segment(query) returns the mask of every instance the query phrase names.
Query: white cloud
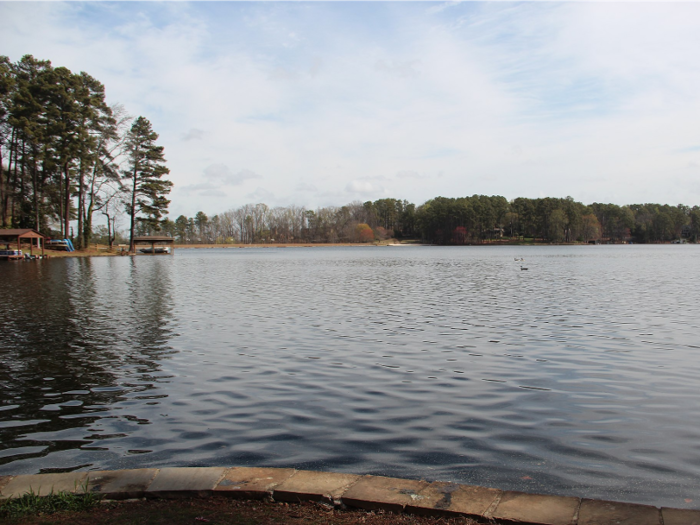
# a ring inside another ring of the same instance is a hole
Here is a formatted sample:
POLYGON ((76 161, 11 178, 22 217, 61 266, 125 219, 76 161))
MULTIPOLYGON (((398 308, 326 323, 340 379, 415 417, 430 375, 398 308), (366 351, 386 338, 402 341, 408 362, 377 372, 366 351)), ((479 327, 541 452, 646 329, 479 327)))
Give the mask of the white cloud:
POLYGON ((296 185, 294 189, 299 192, 317 192, 318 190, 316 186, 303 182, 301 182, 296 185))
POLYGON ((351 181, 345 186, 345 190, 350 200, 359 197, 375 199, 384 197, 389 193, 385 185, 380 183, 387 180, 385 177, 379 176, 372 179, 365 178, 361 179, 355 179, 351 181))
POLYGON ((231 171, 227 165, 219 163, 220 164, 211 164, 204 169, 203 175, 198 183, 178 186, 175 188, 180 192, 189 196, 189 197, 196 196, 221 198, 227 196, 226 187, 238 186, 251 179, 261 179, 262 177, 251 170, 243 169, 235 173, 231 171))
POLYGON ((204 178, 209 181, 219 183, 225 186, 236 186, 241 184, 245 181, 251 179, 261 179, 262 177, 253 171, 246 169, 242 169, 235 173, 234 174, 226 164, 213 164, 204 169, 204 178))
POLYGON ((403 3, 24 3, 0 2, 4 53, 17 61, 25 52, 92 75, 105 84, 109 103, 122 102, 130 114, 147 116, 160 136, 175 186, 171 213, 190 215, 201 209, 210 215, 243 203, 253 195, 274 198, 278 204, 341 205, 354 198, 373 199, 390 196, 420 203, 437 195, 503 194, 507 196, 570 195, 585 202, 696 202, 664 182, 664 174, 699 161, 696 151, 680 151, 693 145, 700 116, 700 70, 696 66, 700 39, 695 22, 700 16, 700 3, 447 3, 443 4, 403 3), (248 194, 238 188, 257 179, 260 188, 248 194))
POLYGON ((465 0, 449 0, 438 5, 427 8, 427 12, 431 14, 439 13, 451 7, 457 6, 465 0))
POLYGON ((182 135, 182 141, 199 140, 203 140, 205 133, 201 129, 192 128, 182 135))
POLYGON ((257 187, 253 192, 246 194, 246 199, 251 201, 263 203, 271 205, 276 203, 276 198, 274 194, 266 189, 261 187, 257 187))
POLYGON ((391 61, 389 62, 381 59, 376 62, 374 67, 376 71, 384 72, 397 77, 406 79, 407 78, 413 78, 419 76, 421 72, 416 68, 420 64, 420 60, 410 60, 402 62, 395 62, 391 61))
POLYGON ((396 177, 400 179, 415 179, 420 180, 428 178, 427 176, 423 175, 411 170, 403 170, 396 173, 396 177))

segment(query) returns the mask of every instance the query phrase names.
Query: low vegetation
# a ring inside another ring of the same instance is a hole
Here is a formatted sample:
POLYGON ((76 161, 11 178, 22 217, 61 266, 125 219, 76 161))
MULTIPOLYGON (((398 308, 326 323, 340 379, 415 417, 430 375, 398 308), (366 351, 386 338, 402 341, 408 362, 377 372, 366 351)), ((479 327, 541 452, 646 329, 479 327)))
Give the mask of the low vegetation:
POLYGON ((193 498, 173 500, 150 500, 130 502, 108 502, 83 509, 70 509, 57 511, 51 514, 46 511, 20 514, 7 519, 8 523, 21 523, 25 525, 117 525, 125 524, 178 525, 206 524, 217 525, 270 525, 274 524, 339 525, 477 525, 475 521, 464 518, 423 517, 404 514, 337 509, 330 506, 311 503, 292 504, 257 501, 243 501, 220 498, 203 499, 193 498))
POLYGON ((22 520, 29 516, 37 516, 62 512, 84 512, 92 509, 99 504, 102 498, 99 494, 92 493, 76 494, 62 491, 44 496, 40 496, 33 492, 26 494, 21 497, 6 500, 0 503, 0 519, 17 521, 22 520))

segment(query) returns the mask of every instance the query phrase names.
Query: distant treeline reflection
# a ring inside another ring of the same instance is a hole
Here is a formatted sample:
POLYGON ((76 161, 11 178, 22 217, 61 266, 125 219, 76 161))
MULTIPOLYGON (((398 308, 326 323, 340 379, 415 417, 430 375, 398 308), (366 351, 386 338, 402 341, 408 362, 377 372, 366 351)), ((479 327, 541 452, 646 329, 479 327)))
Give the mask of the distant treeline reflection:
MULTIPOLYGON (((700 206, 650 204, 620 205, 597 203, 586 205, 571 198, 519 198, 509 201, 501 196, 474 195, 470 197, 454 198, 436 197, 419 206, 404 200, 388 198, 364 202, 355 202, 339 207, 325 207, 314 210, 293 206, 272 208, 264 204, 250 204, 210 217, 200 210, 194 217, 179 216, 175 221, 165 220, 161 229, 176 238, 179 243, 311 243, 370 242, 392 238, 401 239, 416 239, 435 244, 468 244, 506 240, 532 240, 536 242, 630 242, 645 243, 683 241, 697 242, 700 231, 700 206)), ((141 234, 151 233, 143 227, 141 234)))

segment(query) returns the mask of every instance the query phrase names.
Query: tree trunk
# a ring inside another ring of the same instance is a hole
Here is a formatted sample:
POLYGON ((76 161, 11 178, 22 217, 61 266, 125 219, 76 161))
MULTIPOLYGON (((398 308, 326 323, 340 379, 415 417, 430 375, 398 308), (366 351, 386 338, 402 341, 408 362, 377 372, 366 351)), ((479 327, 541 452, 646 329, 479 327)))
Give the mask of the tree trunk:
POLYGON ((12 156, 11 157, 12 147, 12 138, 10 144, 10 154, 8 166, 8 174, 7 179, 4 175, 4 168, 2 154, 2 148, 0 145, 0 228, 4 228, 6 224, 6 196, 10 187, 5 185, 9 182, 9 173, 10 175, 12 156))
MULTIPOLYGON (((5 209, 4 205, 6 192, 5 185, 4 169, 2 151, 2 144, 0 144, 0 205, 3 209, 0 209, 0 228, 4 228, 5 224, 5 209)), ((10 168, 10 165, 8 165, 8 173, 10 168)))
POLYGON ((137 179, 138 167, 137 162, 134 167, 133 174, 133 183, 131 201, 130 216, 130 250, 132 253, 135 252, 134 241, 135 219, 136 215, 136 201, 137 179))
POLYGON ((84 228, 83 216, 84 210, 84 193, 83 189, 84 175, 84 160, 81 156, 80 162, 78 180, 78 208, 77 212, 78 216, 78 222, 77 229, 78 233, 77 242, 78 246, 84 249, 88 247, 88 243, 84 236, 83 228, 84 228))
MULTIPOLYGON (((26 145, 27 144, 23 143, 22 152, 22 165, 21 165, 18 197, 17 201, 19 201, 19 212, 16 214, 19 216, 17 220, 14 220, 14 212, 13 215, 13 222, 15 223, 15 227, 21 228, 25 226, 24 221, 25 223, 24 211, 21 204, 25 202, 25 177, 26 169, 25 171, 26 163, 26 145)), ((13 202, 13 208, 16 204, 16 202, 13 202)))
MULTIPOLYGON (((14 220, 14 203, 15 199, 14 197, 16 192, 17 170, 18 144, 15 141, 14 146, 14 175, 11 182, 9 182, 10 176, 12 173, 12 169, 8 173, 8 190, 6 196, 5 209, 5 213, 9 215, 9 222, 6 214, 5 225, 10 226, 14 220)), ((12 164, 12 149, 11 154, 10 167, 12 164)))
MULTIPOLYGON (((36 151, 34 151, 32 167, 33 200, 34 212, 34 226, 37 231, 41 230, 40 229, 39 204, 38 174, 37 163, 37 158, 36 151)), ((34 150, 36 148, 31 148, 34 150)))
POLYGON ((64 211, 65 235, 66 239, 70 238, 70 209, 71 201, 70 182, 69 163, 67 160, 64 164, 64 177, 65 189, 64 187, 65 195, 64 205, 65 207, 64 211))

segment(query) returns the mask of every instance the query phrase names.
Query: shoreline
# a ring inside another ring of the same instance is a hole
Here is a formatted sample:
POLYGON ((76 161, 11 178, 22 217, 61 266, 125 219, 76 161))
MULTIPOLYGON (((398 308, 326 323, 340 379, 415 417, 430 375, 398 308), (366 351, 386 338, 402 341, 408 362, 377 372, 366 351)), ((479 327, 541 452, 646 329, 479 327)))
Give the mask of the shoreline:
POLYGON ((446 482, 403 479, 378 476, 299 470, 291 468, 239 467, 181 467, 177 468, 146 468, 129 470, 97 471, 8 476, 0 476, 0 501, 21 497, 26 494, 41 496, 62 492, 99 494, 107 500, 142 499, 169 499, 221 497, 294 503, 308 501, 335 507, 439 517, 461 517, 498 523, 516 523, 536 525, 594 525, 624 523, 643 525, 700 525, 700 510, 682 509, 564 496, 534 494, 446 482))
MULTIPOLYGON (((362 243, 284 243, 226 244, 173 244, 172 249, 259 249, 282 248, 318 248, 351 247, 365 248, 400 247, 418 246, 425 247, 480 247, 509 246, 592 246, 584 243, 562 243, 558 244, 548 243, 516 242, 498 242, 458 245, 439 245, 416 242, 396 242, 362 243)), ((144 255, 152 255, 137 253, 124 253, 117 251, 110 251, 106 245, 97 245, 97 247, 84 250, 76 250, 72 252, 45 249, 45 258, 88 257, 106 257, 144 255)), ((22 251, 29 254, 29 250, 23 247, 22 251)), ((39 255, 40 250, 34 250, 34 255, 39 255)))
MULTIPOLYGON (((578 247, 589 246, 628 246, 623 243, 609 244, 565 243, 515 242, 493 242, 458 245, 439 245, 416 242, 402 242, 394 240, 394 242, 385 241, 377 243, 284 243, 228 244, 176 244, 172 245, 173 250, 226 249, 260 249, 283 248, 323 248, 346 247, 366 248, 399 247, 443 247, 447 248, 456 247, 470 248, 487 247, 535 247, 558 246, 578 247)), ((153 254, 131 253, 125 253, 117 251, 110 251, 106 245, 97 245, 97 247, 84 250, 77 250, 72 252, 49 250, 44 251, 46 258, 89 257, 148 256, 153 254)), ((651 243, 639 245, 646 246, 667 246, 675 243, 651 243)), ((40 251, 36 249, 34 250, 34 255, 39 255, 40 251)), ((22 251, 28 253, 30 251, 23 247, 22 251)), ((687 246, 693 243, 686 243, 687 246)))

